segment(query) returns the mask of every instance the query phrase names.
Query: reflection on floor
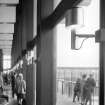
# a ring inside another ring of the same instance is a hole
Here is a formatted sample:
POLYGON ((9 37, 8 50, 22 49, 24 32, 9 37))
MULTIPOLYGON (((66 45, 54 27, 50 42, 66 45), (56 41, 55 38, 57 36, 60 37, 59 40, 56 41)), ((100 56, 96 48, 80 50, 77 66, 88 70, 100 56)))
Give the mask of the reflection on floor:
MULTIPOLYGON (((57 101, 56 105, 80 105, 80 102, 77 102, 73 103, 72 100, 72 96, 70 96, 70 97, 66 94, 61 95, 63 94, 59 91, 58 93, 57 91, 57 101)), ((8 104, 7 102, 0 104, 1 105, 17 105, 16 97, 14 98, 12 98, 11 91, 11 87, 10 86, 6 86, 4 92, 4 94, 9 96, 9 100, 8 104)), ((92 101, 92 105, 99 105, 98 102, 99 102, 98 97, 99 96, 95 96, 94 99, 94 101, 92 101)), ((87 105, 89 105, 88 103, 87 105)))
MULTIPOLYGON (((73 103, 72 101, 72 97, 68 97, 67 95, 62 95, 61 93, 57 93, 57 104, 55 105, 81 105, 80 102, 77 102, 73 103)), ((98 102, 99 102, 98 97, 94 97, 94 101, 92 101, 92 105, 99 105, 98 102)), ((89 104, 90 103, 86 104, 89 105, 89 104)))

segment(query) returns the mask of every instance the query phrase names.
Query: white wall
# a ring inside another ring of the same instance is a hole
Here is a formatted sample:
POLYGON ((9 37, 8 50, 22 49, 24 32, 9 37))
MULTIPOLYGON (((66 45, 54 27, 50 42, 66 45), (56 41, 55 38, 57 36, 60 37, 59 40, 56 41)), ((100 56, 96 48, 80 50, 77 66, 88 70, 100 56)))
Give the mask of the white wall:
POLYGON ((66 29, 64 24, 59 24, 57 27, 57 66, 72 67, 98 67, 99 65, 99 47, 98 43, 95 43, 95 38, 93 38, 85 40, 83 44, 81 49, 79 50, 71 50, 71 44, 70 40, 71 40, 70 30, 66 29))
MULTIPOLYGON (((70 43, 71 34, 70 29, 67 29, 64 24, 60 24, 58 25, 57 26, 57 66, 61 66, 74 67, 78 67, 82 66, 83 68, 83 66, 88 67, 98 67, 99 65, 99 47, 98 43, 95 43, 95 38, 93 38, 86 40, 85 41, 83 44, 81 49, 79 50, 71 50, 71 41, 70 43)), ((83 7, 84 9, 84 27, 78 30, 76 30, 76 33, 89 34, 95 34, 95 31, 99 29, 99 0, 92 0, 90 5, 87 7, 83 7)), ((81 44, 82 40, 79 39, 76 43, 77 43, 76 47, 78 48, 81 44), (78 44, 77 42, 79 42, 78 44)))

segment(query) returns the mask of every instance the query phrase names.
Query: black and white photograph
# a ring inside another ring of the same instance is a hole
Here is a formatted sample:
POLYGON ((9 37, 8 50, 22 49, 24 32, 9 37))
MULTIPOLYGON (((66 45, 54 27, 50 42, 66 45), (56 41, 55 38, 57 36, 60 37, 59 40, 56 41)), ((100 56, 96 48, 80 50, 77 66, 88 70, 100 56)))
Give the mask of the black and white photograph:
POLYGON ((104 87, 105 85, 105 48, 105 0, 0 0, 0 105, 105 105, 104 87))

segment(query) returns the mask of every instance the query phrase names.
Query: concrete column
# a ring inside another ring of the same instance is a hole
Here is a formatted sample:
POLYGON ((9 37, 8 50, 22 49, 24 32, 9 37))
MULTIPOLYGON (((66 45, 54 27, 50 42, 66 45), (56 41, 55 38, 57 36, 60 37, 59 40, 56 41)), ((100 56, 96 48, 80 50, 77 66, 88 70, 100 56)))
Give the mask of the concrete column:
POLYGON ((14 25, 14 32, 13 39, 12 52, 12 59, 13 57, 12 61, 12 65, 13 67, 16 61, 16 56, 17 52, 16 49, 17 51, 16 38, 16 22, 14 25))
POLYGON ((23 1, 22 8, 23 6, 22 15, 22 50, 25 50, 27 47, 27 43, 26 34, 27 36, 26 31, 26 25, 27 27, 26 23, 27 19, 26 21, 26 12, 27 10, 25 8, 25 3, 23 1))
MULTIPOLYGON (((105 98, 105 94, 104 96, 105 92, 104 90, 105 88, 105 42, 100 42, 100 100, 99 105, 105 105, 105 100, 104 102, 105 98)), ((100 0, 100 27, 101 29, 105 29, 105 11, 104 13, 105 9, 105 0, 100 0)), ((104 32, 103 34, 105 34, 104 32)))
POLYGON ((0 51, 0 72, 3 72, 3 52, 1 48, 0 51))
MULTIPOLYGON (((25 43, 27 45, 27 42, 31 41, 32 40, 33 40, 34 35, 36 27, 35 29, 35 26, 37 25, 33 25, 37 23, 34 21, 34 12, 36 11, 37 7, 35 7, 37 2, 36 1, 38 0, 24 0, 23 5, 23 16, 24 14, 23 20, 24 18, 23 23, 23 32, 24 36, 21 38, 25 38, 25 41, 25 42, 23 42, 23 50, 24 50, 26 46, 25 47, 25 43)), ((36 95, 35 90, 36 92, 35 86, 36 82, 35 84, 36 80, 35 81, 36 77, 36 73, 35 75, 36 71, 36 66, 34 65, 36 65, 33 61, 32 64, 28 65, 26 65, 25 69, 26 67, 26 101, 27 105, 36 105, 36 102, 35 97, 36 99, 35 95, 36 97, 35 93, 36 95)), ((24 39, 21 40, 23 40, 24 41, 24 39)))
MULTIPOLYGON (((39 42, 37 48, 37 56, 38 60, 37 65, 37 75, 36 73, 37 78, 36 91, 37 92, 36 97, 36 104, 39 105, 56 105, 56 35, 55 30, 54 28, 48 29, 45 28, 48 26, 42 27, 44 28, 43 30, 41 26, 38 30, 39 40, 39 42)), ((41 19, 45 18, 50 14, 53 12, 53 0, 41 0, 41 19)), ((39 10, 40 12, 40 8, 38 8, 39 10)), ((39 17, 40 19, 40 15, 39 13, 39 17)))
POLYGON ((21 33, 20 35, 20 30, 21 24, 20 26, 21 18, 21 12, 19 15, 20 7, 21 6, 17 6, 16 13, 17 11, 16 18, 15 30, 16 40, 16 60, 19 58, 21 49, 20 47, 21 43, 21 37, 20 39, 21 33))
POLYGON ((24 10, 25 14, 24 12, 25 18, 24 17, 25 20, 25 26, 26 24, 25 29, 26 33, 25 31, 26 35, 26 38, 27 42, 31 41, 32 40, 34 35, 33 36, 34 32, 34 24, 33 26, 34 22, 34 1, 37 1, 35 0, 24 0, 25 7, 24 5, 25 11, 24 10))
POLYGON ((13 47, 14 59, 14 63, 12 64, 15 64, 17 60, 18 53, 17 49, 18 49, 17 36, 17 23, 15 23, 14 26, 14 34, 13 41, 14 39, 13 47))
POLYGON ((50 30, 50 31, 43 33, 41 38, 41 48, 40 55, 38 57, 37 73, 36 75, 37 77, 37 88, 36 93, 37 91, 36 97, 37 105, 56 105, 56 34, 54 34, 54 30, 50 30))
POLYGON ((35 86, 36 82, 35 84, 36 80, 35 81, 36 78, 35 74, 36 70, 35 64, 36 63, 32 62, 33 63, 27 66, 26 77, 26 99, 27 105, 36 105, 36 100, 35 102, 36 98, 35 100, 36 96, 35 98, 36 94, 35 96, 36 92, 35 86))

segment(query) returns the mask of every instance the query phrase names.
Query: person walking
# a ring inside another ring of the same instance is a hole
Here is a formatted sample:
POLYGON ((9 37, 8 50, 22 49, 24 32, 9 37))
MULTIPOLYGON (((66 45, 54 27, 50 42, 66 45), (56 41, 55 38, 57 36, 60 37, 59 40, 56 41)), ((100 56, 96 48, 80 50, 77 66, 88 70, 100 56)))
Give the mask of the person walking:
POLYGON ((0 87, 4 88, 3 87, 3 79, 1 71, 0 73, 0 87))
POLYGON ((2 73, 0 73, 0 98, 3 98, 7 100, 8 102, 8 96, 6 95, 4 95, 3 90, 4 92, 4 87, 3 80, 2 73))
POLYGON ((12 96, 14 99, 15 89, 15 72, 11 73, 11 80, 12 92, 12 96))
POLYGON ((84 91, 84 87, 86 80, 87 75, 85 74, 82 75, 81 84, 81 105, 84 105, 85 101, 85 96, 84 98, 85 92, 84 91))
POLYGON ((15 93, 17 97, 17 102, 19 102, 18 95, 18 90, 20 79, 19 74, 16 74, 15 77, 15 93))
POLYGON ((85 94, 85 105, 87 105, 88 101, 89 103, 89 105, 92 105, 92 96, 94 93, 94 89, 96 85, 96 83, 93 77, 93 74, 90 74, 88 79, 87 80, 84 88, 85 94))
POLYGON ((78 78, 75 85, 74 89, 73 102, 75 102, 75 101, 76 96, 79 102, 81 90, 81 80, 82 79, 78 78))
POLYGON ((17 91, 17 95, 18 103, 21 104, 22 104, 23 99, 25 98, 26 90, 26 83, 24 79, 23 81, 23 74, 21 73, 19 73, 19 81, 17 91))

